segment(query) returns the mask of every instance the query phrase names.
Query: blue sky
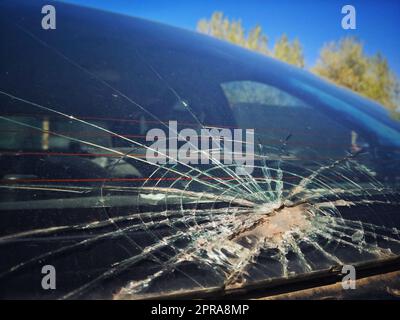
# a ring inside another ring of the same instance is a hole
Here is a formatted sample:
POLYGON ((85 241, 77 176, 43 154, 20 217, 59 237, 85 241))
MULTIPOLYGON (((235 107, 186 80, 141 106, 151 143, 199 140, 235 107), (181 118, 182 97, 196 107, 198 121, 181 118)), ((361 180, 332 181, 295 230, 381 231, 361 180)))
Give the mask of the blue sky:
POLYGON ((326 42, 350 35, 356 36, 364 42, 367 54, 373 54, 379 51, 387 58, 390 66, 400 79, 400 0, 254 0, 61 0, 65 2, 75 3, 122 13, 157 21, 188 29, 195 30, 197 22, 200 18, 208 18, 216 10, 221 11, 230 18, 242 20, 243 25, 247 30, 259 23, 269 38, 270 48, 281 34, 286 33, 291 39, 298 37, 303 46, 307 68, 315 63, 320 49, 326 42), (347 4, 351 4, 356 8, 357 30, 342 30, 341 25, 341 7, 347 4))

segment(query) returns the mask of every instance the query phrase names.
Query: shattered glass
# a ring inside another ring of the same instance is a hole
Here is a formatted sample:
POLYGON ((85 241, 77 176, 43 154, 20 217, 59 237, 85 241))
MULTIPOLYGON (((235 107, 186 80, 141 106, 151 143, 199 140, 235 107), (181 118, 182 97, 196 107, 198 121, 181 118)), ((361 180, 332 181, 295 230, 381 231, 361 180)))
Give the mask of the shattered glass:
POLYGON ((0 297, 77 299, 89 298, 139 299, 175 295, 190 296, 197 292, 227 292, 260 284, 264 286, 348 264, 356 265, 398 257, 400 250, 399 182, 400 138, 399 125, 374 104, 286 65, 205 37, 140 20, 59 4, 59 28, 53 32, 41 30, 34 17, 37 7, 19 8, 5 1, 1 12, 0 29, 2 42, 8 44, 0 49, 1 72, 0 79, 0 222, 0 297), (191 128, 198 131, 204 128, 254 128, 254 170, 251 174, 237 175, 237 163, 227 164, 215 157, 209 165, 185 164, 177 159, 175 164, 153 164, 145 156, 151 144, 144 139, 151 128, 167 130, 169 120, 177 121, 179 128, 191 128), (57 291, 44 291, 40 285, 43 265, 53 265, 57 271, 57 291))

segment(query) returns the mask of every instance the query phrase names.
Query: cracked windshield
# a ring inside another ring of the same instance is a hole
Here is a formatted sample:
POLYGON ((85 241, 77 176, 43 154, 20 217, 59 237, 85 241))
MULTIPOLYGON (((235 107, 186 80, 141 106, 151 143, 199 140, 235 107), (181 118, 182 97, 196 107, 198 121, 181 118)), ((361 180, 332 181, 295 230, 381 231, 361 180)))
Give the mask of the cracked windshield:
MULTIPOLYGON (((18 2, 1 2, 0 25, 2 45, 0 52, 0 220, 0 284, 2 297, 73 299, 135 299, 229 292, 324 273, 344 265, 358 266, 397 258, 400 252, 399 184, 400 180, 400 125, 394 108, 384 108, 377 102, 316 76, 261 52, 264 44, 258 39, 258 54, 213 38, 213 29, 223 18, 220 13, 199 22, 199 32, 195 33, 123 15, 56 2, 58 27, 51 32, 40 27, 42 3, 17 6, 18 2), (57 273, 57 290, 42 291, 43 265, 55 266, 57 273)), ((320 75, 330 70, 322 59, 316 67, 320 75)), ((338 53, 327 46, 324 58, 338 53)), ((358 46, 347 38, 339 46, 358 46)))

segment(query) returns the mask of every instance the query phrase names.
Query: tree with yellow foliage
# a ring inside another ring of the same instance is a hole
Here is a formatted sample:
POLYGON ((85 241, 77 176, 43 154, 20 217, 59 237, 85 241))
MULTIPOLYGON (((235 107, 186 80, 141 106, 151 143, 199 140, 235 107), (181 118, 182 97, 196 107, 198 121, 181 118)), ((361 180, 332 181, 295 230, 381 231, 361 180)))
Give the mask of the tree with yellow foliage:
POLYGON ((277 59, 281 60, 293 65, 303 68, 304 66, 304 58, 301 45, 298 39, 295 39, 291 44, 286 34, 283 34, 279 40, 275 44, 273 50, 273 57, 277 59))
POLYGON ((299 67, 304 67, 304 59, 301 44, 297 39, 291 43, 285 33, 275 44, 271 52, 268 48, 268 39, 263 31, 261 26, 257 25, 253 28, 246 32, 242 25, 241 20, 230 20, 224 16, 222 12, 214 12, 210 19, 200 19, 197 25, 197 30, 198 32, 213 36, 219 39, 227 41, 254 51, 276 58, 299 67))
MULTIPOLYGON (((355 38, 347 37, 335 42, 330 42, 323 47, 316 65, 310 71, 335 83, 348 88, 380 103, 389 109, 395 117, 400 119, 400 83, 390 69, 386 59, 379 54, 372 56, 367 56, 364 51, 363 44, 355 38)), ((272 50, 268 50, 268 38, 259 24, 248 32, 244 29, 240 20, 230 20, 224 16, 222 12, 214 12, 210 19, 201 19, 196 27, 198 31, 272 57, 302 68, 305 66, 302 46, 297 38, 292 43, 284 33, 275 43, 272 50)))
POLYGON ((311 70, 315 73, 332 81, 337 84, 344 86, 367 97, 379 102, 395 113, 396 109, 396 89, 398 85, 395 75, 391 72, 387 62, 379 53, 373 56, 367 56, 364 51, 363 44, 355 38, 348 37, 335 42, 331 42, 325 45, 321 51, 320 56, 316 64, 311 70))
POLYGON ((240 20, 234 20, 230 21, 228 18, 224 17, 222 12, 214 12, 209 20, 205 19, 200 20, 197 25, 197 30, 201 33, 213 36, 219 39, 224 40, 263 54, 269 54, 267 46, 268 40, 266 36, 263 32, 261 26, 258 25, 250 30, 247 35, 242 25, 240 20))

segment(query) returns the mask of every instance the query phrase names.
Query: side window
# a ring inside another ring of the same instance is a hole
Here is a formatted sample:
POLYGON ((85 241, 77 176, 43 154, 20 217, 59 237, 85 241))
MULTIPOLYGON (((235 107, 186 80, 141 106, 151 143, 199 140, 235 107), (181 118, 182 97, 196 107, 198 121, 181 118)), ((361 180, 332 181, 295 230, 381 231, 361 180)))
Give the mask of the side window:
POLYGON ((43 124, 42 120, 38 118, 27 116, 8 116, 9 121, 0 118, 0 124, 2 133, 0 136, 0 150, 11 150, 15 151, 26 150, 44 150, 44 142, 40 134, 33 129, 28 126, 42 128, 43 124), (26 126, 19 125, 16 123, 22 123, 26 126))
MULTIPOLYGON (((94 145, 97 144, 104 147, 111 147, 111 139, 110 135, 88 125, 76 122, 43 115, 31 116, 22 116, 16 115, 7 117, 8 120, 1 119, 0 123, 3 133, 0 139, 0 150, 25 151, 45 151, 49 150, 62 151, 82 151, 88 149, 88 145, 79 142, 79 140, 88 142, 94 145), (67 139, 70 137, 75 140, 67 139)), ((92 121, 93 124, 107 129, 107 124, 97 121, 92 121)))
POLYGON ((309 160, 321 160, 342 157, 349 151, 355 151, 364 143, 361 136, 351 128, 347 128, 324 114, 315 106, 310 105, 287 92, 266 84, 252 81, 236 81, 220 84, 238 124, 241 128, 254 128, 256 143, 269 147, 273 150, 282 150, 283 145, 289 156, 309 160))
POLYGON ((221 85, 231 107, 240 104, 256 104, 270 106, 295 107, 307 107, 305 103, 287 93, 267 84, 251 81, 235 81, 221 84, 221 85))

